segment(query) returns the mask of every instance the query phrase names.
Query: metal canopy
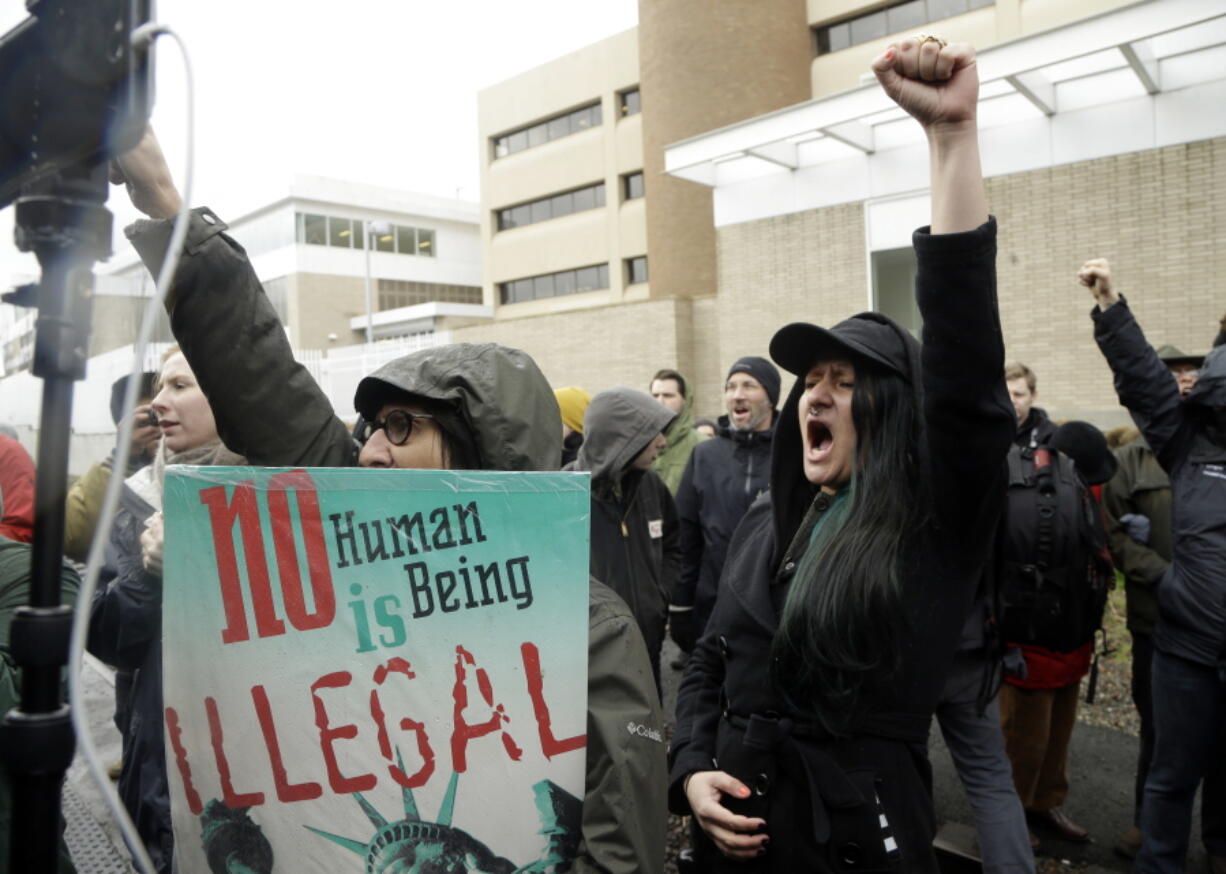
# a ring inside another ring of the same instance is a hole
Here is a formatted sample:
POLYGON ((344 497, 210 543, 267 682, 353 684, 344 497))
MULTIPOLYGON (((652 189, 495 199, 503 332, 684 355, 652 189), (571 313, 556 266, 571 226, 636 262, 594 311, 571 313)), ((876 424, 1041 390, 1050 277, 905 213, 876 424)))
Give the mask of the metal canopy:
MULTIPOLYGON (((979 123, 983 129, 1094 107, 1226 79, 1226 8, 1220 0, 1152 0, 988 49, 977 56, 981 80, 979 123)), ((922 131, 882 92, 873 79, 855 89, 790 107, 670 145, 665 152, 666 173, 709 186, 721 186, 913 144, 922 139, 922 131)), ((1205 111, 1226 113, 1220 105, 1205 111)))

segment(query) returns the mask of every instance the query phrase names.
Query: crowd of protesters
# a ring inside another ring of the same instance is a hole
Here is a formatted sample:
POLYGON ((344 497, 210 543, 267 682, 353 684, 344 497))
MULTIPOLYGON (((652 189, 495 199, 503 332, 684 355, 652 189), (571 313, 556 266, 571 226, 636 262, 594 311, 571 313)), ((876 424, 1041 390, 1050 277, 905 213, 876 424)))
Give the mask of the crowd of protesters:
MULTIPOLYGON (((118 473, 110 460, 91 469, 69 495, 66 554, 82 560, 92 537, 107 538, 106 567, 93 604, 88 649, 130 679, 117 685, 116 720, 124 739, 118 789, 160 873, 174 870, 161 691, 162 478, 168 464, 587 472, 591 475, 587 767, 577 872, 661 872, 668 810, 691 817, 692 869, 705 872, 937 871, 928 727, 936 715, 971 803, 985 872, 1031 872, 1044 834, 1081 842, 1090 836, 1063 811, 1068 750, 1084 676, 1093 674, 1095 615, 1117 570, 1127 593, 1134 700, 1142 721, 1133 818, 1116 847, 1146 873, 1184 871, 1194 795, 1203 783, 1203 838, 1212 872, 1226 872, 1226 343, 1226 324, 1206 357, 1150 347, 1103 259, 1086 261, 1076 278, 1093 296, 1092 329, 1140 435, 1114 452, 1091 424, 1052 422, 1038 405, 1035 371, 1006 361, 995 295, 996 221, 989 215, 977 144, 978 80, 973 49, 926 36, 892 44, 872 64, 883 90, 925 129, 931 166, 932 224, 915 232, 920 340, 880 313, 860 313, 827 328, 798 322, 779 328, 764 355, 741 356, 725 372, 723 416, 695 422, 692 383, 674 368, 659 369, 641 388, 551 387, 529 354, 494 344, 455 344, 393 360, 359 382, 353 404, 360 425, 351 433, 292 351, 250 264, 213 212, 195 209, 167 308, 177 343, 140 387, 129 469, 118 473), (627 722, 663 732, 661 657, 667 633, 683 652, 672 745, 626 735, 627 722), (126 477, 120 512, 109 532, 94 532, 103 488, 116 473, 126 477)), ((128 235, 156 276, 181 202, 152 133, 116 167, 144 219, 128 235)), ((0 545, 31 539, 33 464, 15 440, 0 434, 0 545)))

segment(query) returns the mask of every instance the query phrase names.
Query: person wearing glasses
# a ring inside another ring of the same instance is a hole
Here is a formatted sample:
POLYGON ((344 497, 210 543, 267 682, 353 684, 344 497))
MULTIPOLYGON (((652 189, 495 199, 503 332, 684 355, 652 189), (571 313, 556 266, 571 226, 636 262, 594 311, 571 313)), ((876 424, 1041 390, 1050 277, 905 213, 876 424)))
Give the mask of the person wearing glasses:
MULTIPOLYGON (((223 232, 226 226, 208 209, 194 210, 182 258, 166 301, 172 328, 215 411, 217 428, 225 442, 256 465, 519 471, 556 471, 561 451, 561 416, 552 389, 530 355, 496 344, 457 344, 421 350, 386 364, 359 382, 354 403, 364 422, 352 436, 308 371, 295 361, 280 323, 241 247, 223 232)), ((589 588, 587 763, 581 841, 573 872, 662 872, 664 863, 666 767, 662 717, 646 646, 627 605, 606 586, 592 578, 589 588)), ((158 273, 181 201, 151 130, 134 150, 118 162, 116 177, 127 183, 134 205, 152 218, 127 229, 130 238, 154 276, 158 273)))

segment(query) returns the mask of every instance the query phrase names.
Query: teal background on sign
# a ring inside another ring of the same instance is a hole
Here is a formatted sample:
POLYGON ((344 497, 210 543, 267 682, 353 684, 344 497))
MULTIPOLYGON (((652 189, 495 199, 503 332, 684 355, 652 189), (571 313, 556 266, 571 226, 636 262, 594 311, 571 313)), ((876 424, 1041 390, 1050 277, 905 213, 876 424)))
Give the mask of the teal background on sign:
MULTIPOLYGON (((249 815, 272 845, 279 870, 362 870, 354 853, 318 835, 322 831, 362 843, 371 838, 372 822, 348 791, 335 791, 321 740, 320 711, 328 729, 353 727, 352 735, 331 740, 337 773, 344 778, 372 775, 376 783, 361 795, 390 822, 404 815, 400 786, 390 778, 374 701, 388 742, 410 774, 433 770, 414 794, 422 820, 436 816, 457 763, 453 759, 457 672, 465 673, 463 718, 475 726, 501 711, 497 731, 468 740, 464 772, 457 776, 453 824, 519 866, 535 858, 543 839, 532 787, 545 779, 582 799, 585 750, 544 757, 525 664, 524 644, 535 647, 555 739, 585 732, 588 577, 589 478, 584 474, 336 469, 312 469, 293 475, 315 489, 285 487, 284 470, 240 467, 170 467, 165 480, 165 576, 163 602, 164 703, 177 714, 194 787, 205 805, 223 792, 205 700, 213 699, 235 793, 263 793, 249 815), (281 802, 254 688, 261 687, 290 784, 318 783, 320 798, 281 802), (228 615, 210 505, 214 515, 247 502, 247 541, 239 515, 220 534, 232 547, 237 574, 228 615), (257 617, 248 549, 258 550, 267 574, 269 595, 263 621, 257 617), (330 592, 335 610, 326 624, 326 600, 313 597, 312 582, 330 592), (275 527, 270 506, 282 500, 289 526, 275 527), (308 536, 312 502, 317 502, 322 536, 308 536), (377 672, 392 659, 407 661, 407 671, 377 672), (310 568, 310 554, 327 558, 310 568)), ((199 817, 189 810, 185 784, 168 742, 168 761, 177 844, 184 872, 205 871, 199 817)))

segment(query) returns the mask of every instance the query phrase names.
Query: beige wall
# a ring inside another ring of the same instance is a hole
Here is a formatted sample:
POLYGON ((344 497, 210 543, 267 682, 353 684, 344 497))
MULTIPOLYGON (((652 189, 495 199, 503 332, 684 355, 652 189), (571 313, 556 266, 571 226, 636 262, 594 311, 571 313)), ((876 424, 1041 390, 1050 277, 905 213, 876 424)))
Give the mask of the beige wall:
POLYGON ((365 333, 352 331, 349 326, 349 319, 365 314, 365 283, 363 278, 304 273, 289 276, 290 284, 287 292, 288 325, 293 345, 306 349, 326 349, 332 346, 343 346, 362 341, 365 333), (329 341, 328 336, 331 332, 338 335, 337 341, 329 341))
POLYGON ((623 259, 646 254, 646 235, 641 203, 621 204, 620 175, 643 168, 641 114, 619 118, 618 93, 639 85, 638 36, 631 29, 481 91, 478 97, 482 202, 483 268, 486 304, 498 306, 497 285, 504 281, 608 262, 611 284, 607 291, 512 305, 498 317, 518 318, 533 313, 600 305, 646 296, 646 288, 624 285, 623 259), (606 207, 497 233, 494 210, 600 182, 606 185, 606 207), (490 138, 596 101, 602 104, 602 125, 494 160, 490 138))
POLYGON ((702 297, 716 292, 715 243, 710 188, 663 174, 665 145, 810 98, 807 70, 811 54, 803 0, 757 0, 751 7, 730 1, 699 3, 689 0, 639 0, 639 27, 644 125, 644 151, 651 292, 653 296, 702 297))
MULTIPOLYGON (((1105 426, 1127 421, 1114 396, 1110 375, 1092 339, 1089 293, 1075 284, 1074 273, 1087 257, 1110 258, 1117 279, 1153 344, 1173 343, 1188 352, 1206 352, 1225 306, 1219 278, 1226 270, 1226 139, 1216 139, 988 180, 989 203, 1000 224, 998 275, 1002 320, 1009 358, 1024 361, 1037 372, 1041 404, 1058 417, 1080 416, 1105 426)), ((742 354, 762 354, 774 329, 794 319, 828 324, 864 309, 868 284, 862 204, 851 204, 724 227, 719 230, 720 291, 714 341, 723 365, 742 354)), ((705 370, 699 385, 708 392, 722 375, 705 370)))

